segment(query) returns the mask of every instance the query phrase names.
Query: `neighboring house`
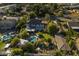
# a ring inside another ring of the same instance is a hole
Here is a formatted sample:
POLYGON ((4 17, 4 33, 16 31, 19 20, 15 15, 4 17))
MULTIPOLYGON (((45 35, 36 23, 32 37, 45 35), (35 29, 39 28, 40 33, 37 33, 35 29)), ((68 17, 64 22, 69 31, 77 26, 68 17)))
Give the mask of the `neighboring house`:
POLYGON ((54 39, 55 44, 59 50, 69 50, 67 51, 71 50, 69 46, 66 42, 66 38, 65 40, 62 36, 56 35, 55 36, 55 41, 54 39))
POLYGON ((71 21, 71 20, 63 17, 59 17, 58 20, 62 22, 71 21))
POLYGON ((79 49, 79 39, 78 37, 75 41, 75 45, 78 51, 79 49))
POLYGON ((68 23, 70 28, 71 28, 75 30, 79 31, 79 22, 77 22, 73 21, 72 23, 72 21, 68 23))
POLYGON ((27 31, 34 31, 32 30, 37 31, 43 31, 46 27, 47 21, 45 21, 34 19, 36 20, 31 20, 26 24, 26 28, 30 30, 27 31))
POLYGON ((28 42, 30 41, 24 39, 20 39, 20 42, 16 45, 20 46, 23 45, 28 42))
POLYGON ((53 20, 59 20, 59 17, 57 16, 50 16, 50 19, 53 20))
POLYGON ((1 21, 0 19, 0 32, 6 32, 7 30, 10 31, 15 30, 16 25, 16 21, 20 18, 16 17, 3 17, 1 21))

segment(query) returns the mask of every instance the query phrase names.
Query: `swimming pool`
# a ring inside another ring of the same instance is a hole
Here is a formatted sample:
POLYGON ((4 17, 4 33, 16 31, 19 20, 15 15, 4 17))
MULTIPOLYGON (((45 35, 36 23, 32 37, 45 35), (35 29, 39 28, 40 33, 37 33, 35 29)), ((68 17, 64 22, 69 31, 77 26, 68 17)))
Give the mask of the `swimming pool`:
POLYGON ((1 41, 5 41, 10 39, 15 36, 10 34, 9 34, 5 34, 1 36, 0 35, 0 39, 1 41))
POLYGON ((37 38, 36 36, 31 36, 30 38, 31 40, 29 41, 34 42, 38 39, 37 38))
POLYGON ((9 35, 3 35, 1 38, 2 42, 3 40, 7 40, 11 38, 11 36, 9 35))

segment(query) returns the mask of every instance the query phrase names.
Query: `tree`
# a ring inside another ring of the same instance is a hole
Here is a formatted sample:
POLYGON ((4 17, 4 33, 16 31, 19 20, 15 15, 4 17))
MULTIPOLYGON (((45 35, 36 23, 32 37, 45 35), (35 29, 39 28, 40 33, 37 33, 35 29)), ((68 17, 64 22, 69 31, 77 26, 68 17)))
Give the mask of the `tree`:
POLYGON ((31 11, 33 12, 29 12, 29 17, 32 18, 36 17, 36 16, 35 12, 31 11))
POLYGON ((23 55, 23 50, 20 48, 12 48, 12 55, 23 55))
POLYGON ((17 21, 16 29, 17 28, 19 31, 21 28, 25 28, 26 26, 26 24, 28 19, 27 15, 25 15, 21 17, 20 20, 17 21))
POLYGON ((56 56, 62 56, 62 54, 61 50, 57 50, 55 53, 56 56))
POLYGON ((66 31, 61 31, 60 34, 63 34, 61 35, 65 36, 67 35, 66 31))
POLYGON ((58 14, 59 17, 63 17, 64 16, 63 11, 59 11, 58 14))
MULTIPOLYGON (((71 39, 70 38, 69 45, 71 48, 72 49, 75 43, 73 39, 71 39)), ((75 48, 75 47, 74 46, 74 48, 75 48)))
POLYGON ((50 15, 49 14, 45 14, 45 20, 49 20, 48 21, 50 20, 50 15))
POLYGON ((50 22, 47 27, 47 30, 49 34, 51 34, 55 35, 58 31, 59 30, 57 26, 51 22, 50 22))
POLYGON ((33 44, 30 42, 26 43, 26 44, 21 46, 21 48, 22 48, 24 52, 29 52, 30 53, 35 52, 35 48, 33 44))
POLYGON ((7 9, 7 11, 5 11, 7 15, 14 16, 21 16, 22 14, 21 10, 22 12, 22 4, 16 4, 16 6, 13 6, 7 9))
POLYGON ((49 13, 49 8, 50 10, 49 5, 50 4, 30 4, 30 7, 29 5, 30 10, 34 12, 38 17, 44 17, 45 15, 45 14, 49 13), (46 6, 47 5, 49 6, 46 6))
POLYGON ((76 50, 75 41, 75 40, 70 37, 71 38, 67 39, 67 42, 70 47, 72 50, 76 50))
POLYGON ((19 37, 24 39, 28 37, 29 35, 26 30, 25 28, 24 30, 20 31, 19 37))
POLYGON ((19 38, 15 37, 16 38, 12 39, 11 43, 11 47, 16 47, 19 42, 20 42, 19 38))

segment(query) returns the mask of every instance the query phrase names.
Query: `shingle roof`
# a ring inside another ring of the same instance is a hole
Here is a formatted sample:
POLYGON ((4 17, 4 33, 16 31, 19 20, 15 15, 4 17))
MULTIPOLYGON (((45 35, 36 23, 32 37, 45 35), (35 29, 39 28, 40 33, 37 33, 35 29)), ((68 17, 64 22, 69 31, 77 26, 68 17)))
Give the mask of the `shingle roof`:
POLYGON ((35 19, 31 20, 27 23, 34 24, 45 24, 49 23, 45 20, 38 20, 35 19))
POLYGON ((41 20, 32 20, 28 23, 33 24, 37 24, 41 23, 41 20))
POLYGON ((74 27, 79 27, 79 22, 69 22, 69 26, 74 27))
POLYGON ((65 50, 70 50, 70 48, 67 44, 65 39, 63 37, 56 35, 55 36, 55 41, 58 48, 58 49, 65 50))
POLYGON ((79 38, 77 38, 75 42, 75 44, 78 50, 79 50, 79 38))

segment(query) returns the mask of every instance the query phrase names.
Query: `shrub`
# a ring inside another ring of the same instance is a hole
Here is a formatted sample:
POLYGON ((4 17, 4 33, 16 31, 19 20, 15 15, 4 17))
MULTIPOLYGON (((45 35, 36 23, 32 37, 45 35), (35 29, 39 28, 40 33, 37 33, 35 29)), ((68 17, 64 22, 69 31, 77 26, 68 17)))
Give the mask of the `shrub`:
POLYGON ((19 35, 21 39, 22 38, 25 39, 25 38, 29 36, 29 35, 25 29, 21 31, 19 35))
POLYGON ((12 39, 11 43, 11 47, 16 47, 19 42, 20 42, 19 38, 15 37, 16 38, 12 39))
POLYGON ((12 48, 12 55, 23 55, 23 50, 20 48, 12 48))
POLYGON ((35 49, 34 45, 30 42, 26 43, 26 44, 21 46, 21 48, 22 48, 24 52, 28 52, 31 53, 35 51, 35 49))

